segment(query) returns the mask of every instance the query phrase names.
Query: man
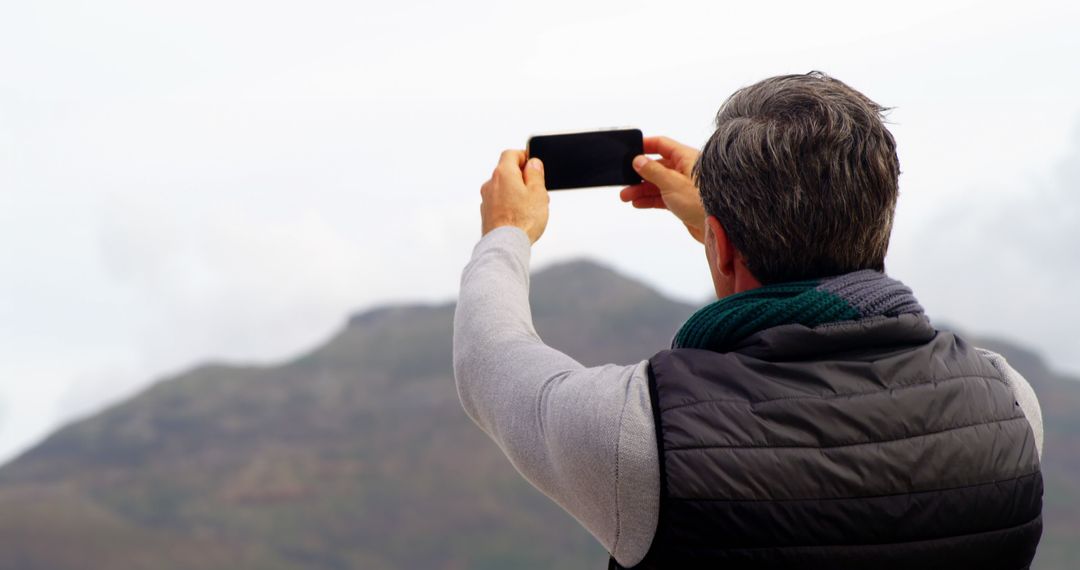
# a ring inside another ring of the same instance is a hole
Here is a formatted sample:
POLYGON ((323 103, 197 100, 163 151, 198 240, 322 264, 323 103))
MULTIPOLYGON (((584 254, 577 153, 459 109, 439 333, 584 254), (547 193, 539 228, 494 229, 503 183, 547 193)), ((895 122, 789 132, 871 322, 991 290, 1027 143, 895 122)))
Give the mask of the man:
POLYGON ((522 475, 582 523, 612 554, 612 568, 1026 568, 1041 536, 1042 481, 1039 466, 1043 432, 1039 405, 1028 383, 1000 357, 933 328, 910 289, 883 273, 900 175, 894 140, 881 121, 882 107, 838 80, 816 73, 770 78, 736 92, 720 107, 715 131, 700 152, 664 137, 646 138, 645 150, 662 158, 635 157, 634 166, 646 182, 623 189, 621 198, 640 208, 668 208, 703 245, 718 301, 700 309, 677 332, 672 347, 634 365, 586 367, 542 343, 533 326, 528 299, 530 246, 543 234, 549 213, 542 163, 508 150, 481 191, 482 237, 463 273, 454 326, 454 367, 459 395, 466 412, 500 447, 522 475))

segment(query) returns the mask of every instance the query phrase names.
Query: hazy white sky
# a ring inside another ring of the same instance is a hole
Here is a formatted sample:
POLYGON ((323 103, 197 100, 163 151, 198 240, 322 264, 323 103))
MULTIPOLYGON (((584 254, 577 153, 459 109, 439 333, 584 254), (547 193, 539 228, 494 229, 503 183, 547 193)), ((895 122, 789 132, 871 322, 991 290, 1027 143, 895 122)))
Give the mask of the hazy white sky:
MULTIPOLYGON (((533 132, 630 125, 699 145, 708 137, 716 108, 734 89, 770 75, 821 69, 890 107, 903 173, 889 272, 912 285, 933 316, 977 330, 1007 335, 1046 351, 1058 366, 1080 370, 1075 283, 1080 274, 1080 58, 1080 8, 1074 3, 903 2, 474 2, 68 1, 0 3, 0 461, 63 423, 203 360, 276 361, 305 350, 331 334, 352 311, 390 301, 446 301, 456 294, 459 274, 479 233, 479 190, 503 148, 521 148, 533 132)), ((601 260, 683 299, 703 301, 711 288, 702 250, 666 212, 635 210, 617 199, 617 188, 554 194, 548 231, 534 249, 534 267, 581 255, 601 260)))

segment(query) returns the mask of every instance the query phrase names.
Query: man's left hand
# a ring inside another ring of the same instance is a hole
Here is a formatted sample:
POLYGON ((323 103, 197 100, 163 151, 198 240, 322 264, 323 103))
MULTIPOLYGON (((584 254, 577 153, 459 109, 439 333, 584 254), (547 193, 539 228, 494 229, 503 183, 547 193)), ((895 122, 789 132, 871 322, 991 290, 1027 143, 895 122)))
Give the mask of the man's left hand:
POLYGON ((544 232, 548 219, 549 207, 549 197, 544 180, 543 165, 539 159, 533 158, 526 163, 526 153, 520 150, 506 150, 501 154, 499 162, 490 179, 481 186, 482 202, 481 206, 482 228, 482 236, 500 226, 515 226, 525 231, 531 243, 535 243, 544 232))

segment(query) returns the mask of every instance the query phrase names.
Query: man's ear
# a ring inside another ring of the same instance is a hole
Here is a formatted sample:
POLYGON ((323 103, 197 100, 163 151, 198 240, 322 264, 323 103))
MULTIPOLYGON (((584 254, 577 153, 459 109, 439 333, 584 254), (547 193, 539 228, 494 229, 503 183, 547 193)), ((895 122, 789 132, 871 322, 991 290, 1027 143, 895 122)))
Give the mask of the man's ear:
POLYGON ((708 229, 707 239, 711 239, 715 258, 714 260, 717 268, 721 275, 726 276, 730 276, 734 275, 737 252, 727 235, 723 227, 715 216, 710 215, 706 219, 706 225, 708 229))

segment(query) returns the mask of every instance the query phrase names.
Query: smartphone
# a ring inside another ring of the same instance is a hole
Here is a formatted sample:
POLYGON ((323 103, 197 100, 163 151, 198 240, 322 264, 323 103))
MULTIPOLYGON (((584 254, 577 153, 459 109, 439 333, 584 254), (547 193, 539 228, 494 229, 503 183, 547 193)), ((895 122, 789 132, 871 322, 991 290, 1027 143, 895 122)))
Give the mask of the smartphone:
POLYGON ((632 159, 643 152, 643 136, 640 129, 610 129, 603 130, 531 136, 527 144, 528 157, 537 157, 543 162, 546 186, 548 190, 637 184, 643 181, 632 167, 632 159))

